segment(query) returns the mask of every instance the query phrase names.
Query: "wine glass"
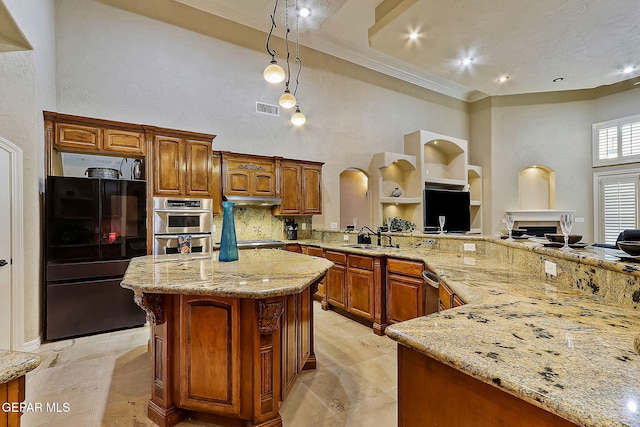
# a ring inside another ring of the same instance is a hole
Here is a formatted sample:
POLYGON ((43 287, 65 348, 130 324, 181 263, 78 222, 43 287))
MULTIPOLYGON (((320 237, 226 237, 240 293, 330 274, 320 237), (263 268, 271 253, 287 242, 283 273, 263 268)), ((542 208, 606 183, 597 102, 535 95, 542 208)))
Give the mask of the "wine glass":
POLYGON ((515 216, 513 215, 508 214, 506 215, 505 216, 505 221, 508 232, 508 241, 515 241, 512 237, 512 232, 515 221, 515 216))
POLYGON ((571 214, 564 214, 560 216, 560 224, 562 233, 564 236, 564 245, 560 250, 571 250, 568 244, 569 236, 574 220, 574 216, 571 214))
POLYGON ((357 217, 353 217, 353 222, 354 230, 357 230, 357 217))
POLYGON ((440 230, 440 234, 444 234, 444 227, 446 220, 446 216, 442 215, 441 214, 438 218, 440 230))

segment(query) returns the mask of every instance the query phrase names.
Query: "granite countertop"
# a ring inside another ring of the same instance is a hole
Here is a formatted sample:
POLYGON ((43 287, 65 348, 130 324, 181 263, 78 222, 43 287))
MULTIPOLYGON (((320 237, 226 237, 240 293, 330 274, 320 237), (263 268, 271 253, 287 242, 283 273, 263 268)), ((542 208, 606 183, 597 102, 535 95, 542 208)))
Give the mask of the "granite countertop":
MULTIPOLYGON (((465 306, 389 326, 385 331, 388 336, 402 344, 582 426, 640 426, 640 357, 634 350, 634 339, 640 332, 640 316, 636 310, 608 303, 603 299, 518 268, 516 261, 512 265, 472 253, 448 253, 422 248, 364 250, 346 247, 342 244, 314 242, 317 246, 356 253, 392 256, 423 261, 444 279, 447 283, 465 302, 465 306)), ((526 250, 537 250, 531 244, 526 250)))
POLYGON ((22 376, 39 366, 41 362, 41 358, 38 354, 5 350, 0 350, 0 384, 6 383, 22 376))
POLYGON ((183 254, 136 257, 132 259, 120 286, 144 293, 205 295, 212 296, 259 299, 299 293, 318 279, 333 265, 330 261, 281 250, 253 249, 239 251, 239 260, 231 262, 218 262, 218 251, 210 255, 183 254))

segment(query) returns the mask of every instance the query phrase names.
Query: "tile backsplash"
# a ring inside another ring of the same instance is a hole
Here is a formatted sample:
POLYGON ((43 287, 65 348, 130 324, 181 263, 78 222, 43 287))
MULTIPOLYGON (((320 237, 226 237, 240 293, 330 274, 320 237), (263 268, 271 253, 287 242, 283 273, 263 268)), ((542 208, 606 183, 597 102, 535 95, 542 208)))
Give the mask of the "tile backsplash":
MULTIPOLYGON (((286 240, 285 223, 285 218, 293 218, 298 225, 298 239, 307 239, 311 237, 312 216, 276 217, 271 214, 271 207, 245 206, 234 206, 234 219, 236 230, 236 236, 238 240, 260 240, 269 239, 286 240), (306 223, 306 230, 302 230, 302 223, 306 223)), ((213 235, 214 242, 219 242, 222 229, 222 215, 214 215, 213 222, 217 230, 213 235)))

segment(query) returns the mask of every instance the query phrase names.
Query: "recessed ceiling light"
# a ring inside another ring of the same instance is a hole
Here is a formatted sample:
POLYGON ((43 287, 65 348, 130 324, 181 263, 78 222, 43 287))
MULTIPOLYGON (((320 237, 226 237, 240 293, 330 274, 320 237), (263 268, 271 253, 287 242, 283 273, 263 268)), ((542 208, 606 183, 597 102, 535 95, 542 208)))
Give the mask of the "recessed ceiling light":
POLYGON ((474 60, 471 58, 466 58, 461 61, 463 65, 468 65, 474 60))
POLYGON ((410 39, 413 40, 417 39, 419 37, 419 33, 416 32, 412 32, 409 36, 410 39))
POLYGON ((306 7, 301 7, 298 12, 300 17, 307 17, 311 15, 311 11, 310 9, 306 7))
POLYGON ((563 77, 559 77, 554 79, 553 78, 552 82, 560 82, 564 80, 564 78, 563 77))
POLYGON ((506 82, 509 78, 508 76, 502 76, 500 77, 496 80, 500 83, 506 82))
POLYGON ((632 67, 630 66, 625 68, 621 71, 624 73, 631 73, 635 68, 636 67, 632 67))

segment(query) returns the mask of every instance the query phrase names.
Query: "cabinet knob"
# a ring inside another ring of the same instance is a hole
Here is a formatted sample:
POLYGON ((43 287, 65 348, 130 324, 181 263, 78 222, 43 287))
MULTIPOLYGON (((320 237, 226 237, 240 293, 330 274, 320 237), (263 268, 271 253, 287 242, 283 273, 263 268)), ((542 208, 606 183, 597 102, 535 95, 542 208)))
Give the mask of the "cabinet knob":
POLYGON ((8 264, 9 263, 5 260, 3 259, 1 260, 0 261, 0 267, 2 267, 8 264))

